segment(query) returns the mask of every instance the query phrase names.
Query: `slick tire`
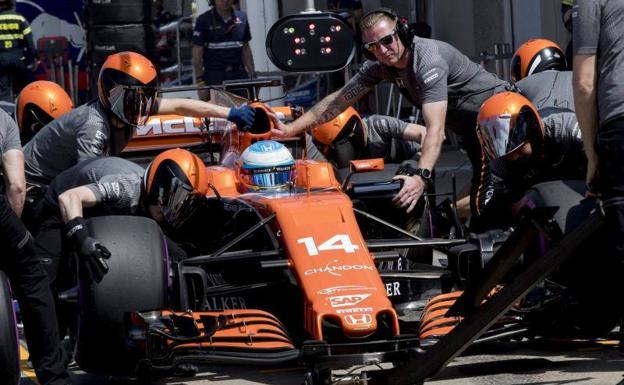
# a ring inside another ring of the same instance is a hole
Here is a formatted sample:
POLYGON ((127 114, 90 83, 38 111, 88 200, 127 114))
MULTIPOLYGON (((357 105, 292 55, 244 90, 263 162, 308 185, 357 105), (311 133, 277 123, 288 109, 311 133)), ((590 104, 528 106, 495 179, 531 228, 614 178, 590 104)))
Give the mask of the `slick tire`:
POLYGON ((20 366, 19 343, 18 335, 14 310, 7 278, 4 273, 0 270, 0 384, 17 385, 20 380, 20 366))
POLYGON ((148 218, 127 216, 106 216, 92 218, 87 221, 91 235, 111 252, 111 257, 107 260, 109 270, 100 283, 80 281, 80 323, 76 361, 84 371, 97 374, 122 375, 132 375, 140 357, 127 344, 127 319, 132 312, 142 310, 158 310, 166 307, 168 287, 168 262, 164 237, 156 222, 148 218))
MULTIPOLYGON (((605 234, 601 232, 579 247, 565 263, 560 266, 551 279, 567 287, 574 300, 564 310, 559 312, 552 331, 556 334, 564 330, 575 336, 593 338, 603 336, 615 327, 621 315, 619 307, 612 302, 613 294, 621 290, 620 277, 617 273, 618 267, 608 246, 609 242, 605 234)), ((554 218, 564 234, 569 233, 583 222, 596 207, 596 200, 584 198, 586 188, 583 180, 563 180, 541 183, 533 186, 527 195, 536 207, 559 206, 554 218)))

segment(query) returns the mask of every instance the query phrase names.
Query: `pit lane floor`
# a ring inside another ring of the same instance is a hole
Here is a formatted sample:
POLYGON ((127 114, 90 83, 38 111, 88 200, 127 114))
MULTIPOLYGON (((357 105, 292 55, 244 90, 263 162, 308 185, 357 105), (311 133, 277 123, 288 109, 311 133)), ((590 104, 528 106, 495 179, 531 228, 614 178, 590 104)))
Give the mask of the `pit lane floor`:
MULTIPOLYGON (((495 343, 475 348, 458 358, 435 378, 424 383, 430 385, 487 385, 510 384, 553 385, 566 384, 611 385, 624 385, 624 356, 618 352, 615 340, 606 340, 597 342, 549 340, 536 340, 519 342, 495 343)), ((298 385, 302 383, 303 369, 295 368, 260 369, 246 367, 214 366, 202 368, 205 371, 192 378, 173 378, 155 381, 154 385, 238 385, 263 384, 298 385)), ((73 369, 72 376, 75 385, 136 385, 136 382, 90 375, 73 369)), ((32 371, 25 371, 20 385, 32 385, 36 383, 24 376, 34 376, 32 371)))

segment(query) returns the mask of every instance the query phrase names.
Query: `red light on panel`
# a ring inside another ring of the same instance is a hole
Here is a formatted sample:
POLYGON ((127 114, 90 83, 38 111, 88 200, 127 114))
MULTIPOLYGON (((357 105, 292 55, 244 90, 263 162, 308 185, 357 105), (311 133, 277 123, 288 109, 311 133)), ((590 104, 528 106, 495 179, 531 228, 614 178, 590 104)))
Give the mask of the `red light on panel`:
POLYGON ((329 54, 332 52, 332 48, 331 47, 327 47, 325 50, 326 53, 329 54))
POLYGON ((328 36, 325 37, 325 42, 329 43, 331 40, 332 39, 328 36))
POLYGON ((299 44, 301 41, 302 40, 298 37, 297 36, 294 40, 295 44, 299 44))
POLYGON ((295 53, 296 55, 300 55, 301 53, 301 49, 295 49, 295 53))
POLYGON ((316 28, 315 24, 311 23, 309 26, 310 31, 311 30, 314 30, 316 28))

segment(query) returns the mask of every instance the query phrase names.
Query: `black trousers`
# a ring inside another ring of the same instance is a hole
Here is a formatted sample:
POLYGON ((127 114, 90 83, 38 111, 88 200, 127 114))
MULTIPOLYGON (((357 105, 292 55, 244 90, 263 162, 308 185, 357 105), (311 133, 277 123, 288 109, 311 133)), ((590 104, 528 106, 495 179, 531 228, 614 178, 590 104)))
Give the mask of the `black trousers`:
POLYGON ((16 298, 19 302, 25 329, 25 335, 31 357, 39 383, 43 385, 65 385, 71 383, 66 367, 65 353, 61 346, 57 327, 54 303, 47 277, 40 263, 35 257, 35 248, 33 239, 21 221, 13 211, 5 195, 0 193, 0 243, 4 249, 0 261, 0 267, 9 277, 16 298))
POLYGON ((622 164, 624 157, 624 117, 606 123, 600 128, 596 140, 595 145, 599 160, 598 168, 599 176, 597 186, 602 198, 610 243, 614 251, 612 263, 614 263, 615 272, 621 277, 620 273, 624 272, 624 168, 622 164))
POLYGON ((8 51, 0 51, 0 101, 14 102, 14 99, 27 83, 26 68, 24 61, 22 60, 23 52, 16 50, 10 50, 8 51))

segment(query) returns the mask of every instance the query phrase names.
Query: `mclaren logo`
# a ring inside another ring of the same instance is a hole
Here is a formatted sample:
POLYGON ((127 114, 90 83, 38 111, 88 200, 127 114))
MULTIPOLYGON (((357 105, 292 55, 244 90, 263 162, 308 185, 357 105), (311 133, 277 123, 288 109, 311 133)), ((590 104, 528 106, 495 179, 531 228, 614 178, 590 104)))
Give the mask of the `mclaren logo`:
POLYGON ((144 126, 140 126, 136 128, 136 136, 145 136, 152 135, 171 134, 194 133, 201 132, 202 123, 199 119, 188 117, 182 117, 169 119, 157 117, 154 117, 147 122, 144 126))
POLYGON ((366 326, 371 324, 373 319, 371 314, 365 313, 363 314, 351 314, 343 316, 344 321, 349 325, 354 326, 366 326))
POLYGON ((359 264, 351 265, 335 265, 339 260, 333 260, 324 267, 309 269, 303 273, 307 276, 323 273, 327 273, 334 276, 341 277, 343 272, 350 271, 362 271, 366 270, 370 271, 374 271, 375 268, 372 266, 363 265, 359 264))
POLYGON ((370 297, 370 294, 357 294, 355 295, 349 295, 329 297, 330 304, 332 308, 349 307, 354 306, 365 300, 366 298, 370 297))

